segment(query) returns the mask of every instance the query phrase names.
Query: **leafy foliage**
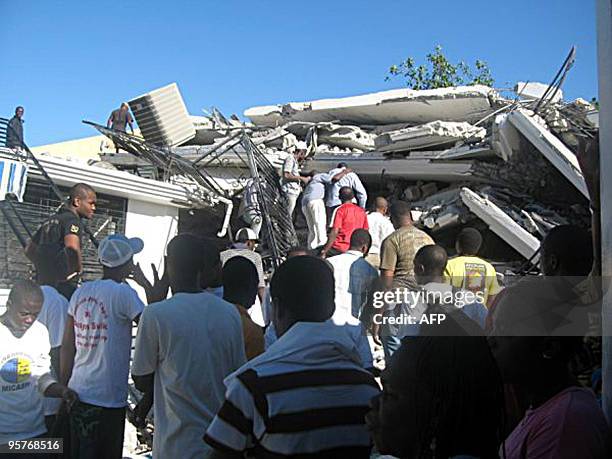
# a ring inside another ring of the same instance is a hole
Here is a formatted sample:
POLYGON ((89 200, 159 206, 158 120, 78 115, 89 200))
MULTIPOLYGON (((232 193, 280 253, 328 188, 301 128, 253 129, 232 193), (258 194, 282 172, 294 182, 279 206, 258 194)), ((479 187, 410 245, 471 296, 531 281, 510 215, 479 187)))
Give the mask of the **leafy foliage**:
POLYGON ((401 77, 405 79, 406 85, 416 90, 442 88, 454 86, 479 84, 492 86, 494 82, 491 72, 486 62, 482 60, 476 60, 473 67, 462 61, 454 65, 450 63, 444 54, 440 45, 436 45, 433 52, 426 55, 426 64, 416 65, 414 58, 409 57, 403 62, 397 65, 392 65, 389 69, 389 75, 384 79, 388 81, 395 77, 401 77))

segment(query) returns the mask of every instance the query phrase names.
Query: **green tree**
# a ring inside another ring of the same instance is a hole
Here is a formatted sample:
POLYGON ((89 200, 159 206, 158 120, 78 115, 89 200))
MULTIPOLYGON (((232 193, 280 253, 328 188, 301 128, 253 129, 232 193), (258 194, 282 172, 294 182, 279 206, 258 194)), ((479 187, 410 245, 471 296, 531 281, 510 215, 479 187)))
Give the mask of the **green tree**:
POLYGON ((426 64, 416 65, 414 58, 409 57, 403 62, 397 65, 392 65, 389 69, 389 75, 385 78, 386 82, 396 77, 403 78, 407 86, 415 90, 432 89, 463 85, 472 85, 479 84, 492 86, 494 82, 491 72, 486 62, 481 60, 476 60, 473 67, 462 61, 456 64, 450 63, 444 54, 440 45, 436 45, 433 51, 426 56, 426 64))

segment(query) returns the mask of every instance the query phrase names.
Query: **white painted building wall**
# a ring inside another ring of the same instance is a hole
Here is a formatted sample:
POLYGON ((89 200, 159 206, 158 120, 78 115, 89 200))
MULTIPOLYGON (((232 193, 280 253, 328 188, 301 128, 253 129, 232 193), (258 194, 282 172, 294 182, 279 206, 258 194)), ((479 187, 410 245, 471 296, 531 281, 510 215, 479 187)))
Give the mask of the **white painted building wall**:
MULTIPOLYGON (((153 276, 151 265, 153 264, 161 276, 163 272, 165 249, 169 241, 177 234, 178 226, 178 208, 165 205, 130 199, 128 203, 125 232, 127 237, 140 237, 144 242, 144 248, 142 252, 134 257, 134 262, 139 263, 146 277, 152 282, 153 276)), ((146 298, 143 289, 130 280, 130 285, 132 285, 146 304, 146 298)))

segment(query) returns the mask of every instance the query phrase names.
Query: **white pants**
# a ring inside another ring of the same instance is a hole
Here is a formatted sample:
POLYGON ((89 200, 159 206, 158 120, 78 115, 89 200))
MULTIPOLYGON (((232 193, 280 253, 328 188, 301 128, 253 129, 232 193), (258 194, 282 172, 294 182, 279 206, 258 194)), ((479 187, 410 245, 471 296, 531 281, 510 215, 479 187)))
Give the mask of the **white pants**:
POLYGON ((300 194, 286 194, 286 199, 287 211, 291 219, 293 218, 293 214, 299 195, 300 194))
POLYGON ((310 201, 304 206, 302 206, 302 211, 306 219, 308 227, 308 245, 310 249, 314 249, 323 245, 327 242, 326 223, 326 214, 324 202, 322 199, 315 199, 310 201))

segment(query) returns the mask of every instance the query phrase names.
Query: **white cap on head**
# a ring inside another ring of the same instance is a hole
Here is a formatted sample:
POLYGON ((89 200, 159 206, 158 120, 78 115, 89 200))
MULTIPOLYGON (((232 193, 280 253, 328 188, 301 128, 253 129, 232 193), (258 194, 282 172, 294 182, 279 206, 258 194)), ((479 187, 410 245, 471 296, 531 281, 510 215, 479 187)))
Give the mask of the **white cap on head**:
POLYGON ((144 247, 143 239, 137 238, 128 238, 121 234, 114 234, 103 239, 99 245, 98 250, 98 259, 103 266, 110 268, 115 268, 123 265, 130 261, 134 255, 141 252, 144 247))
POLYGON ((258 240, 258 238, 256 234, 251 228, 246 228, 246 227, 238 230, 235 238, 237 242, 245 242, 249 240, 258 240))
POLYGON ((307 145, 305 141, 297 141, 295 145, 295 149, 299 151, 300 150, 307 150, 307 145))

